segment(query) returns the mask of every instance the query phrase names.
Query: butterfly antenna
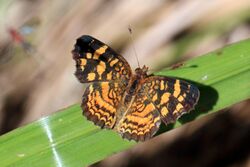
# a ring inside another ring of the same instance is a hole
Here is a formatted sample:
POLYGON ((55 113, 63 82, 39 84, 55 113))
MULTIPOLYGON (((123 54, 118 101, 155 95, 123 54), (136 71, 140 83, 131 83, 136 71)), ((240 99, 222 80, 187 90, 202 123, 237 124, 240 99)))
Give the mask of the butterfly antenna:
POLYGON ((132 44, 133 50, 135 54, 137 61, 139 69, 140 67, 138 56, 134 45, 134 42, 132 34, 132 29, 130 25, 129 24, 128 28, 130 35, 130 39, 132 44))

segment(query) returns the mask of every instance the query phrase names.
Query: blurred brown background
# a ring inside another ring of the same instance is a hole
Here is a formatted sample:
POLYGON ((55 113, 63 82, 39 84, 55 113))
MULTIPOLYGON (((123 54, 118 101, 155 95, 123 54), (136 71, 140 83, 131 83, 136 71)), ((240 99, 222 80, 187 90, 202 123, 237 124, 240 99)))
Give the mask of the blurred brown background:
MULTIPOLYGON (((89 34, 106 43, 124 56, 134 69, 137 64, 128 29, 130 25, 133 30, 133 40, 140 63, 149 66, 152 72, 185 60, 208 52, 230 43, 245 39, 250 37, 250 0, 175 0, 157 0, 153 1, 145 0, 115 0, 103 1, 99 0, 89 1, 65 1, 59 0, 49 1, 27 0, 14 0, 8 1, 0 0, 0 7, 0 100, 0 130, 1 134, 50 114, 67 106, 80 102, 83 91, 83 87, 76 79, 73 74, 75 69, 71 54, 76 38, 84 34, 89 34)), ((250 104, 248 99, 225 110, 198 120, 175 130, 157 137, 152 140, 139 145, 128 151, 117 154, 92 166, 204 166, 250 166, 250 104)))

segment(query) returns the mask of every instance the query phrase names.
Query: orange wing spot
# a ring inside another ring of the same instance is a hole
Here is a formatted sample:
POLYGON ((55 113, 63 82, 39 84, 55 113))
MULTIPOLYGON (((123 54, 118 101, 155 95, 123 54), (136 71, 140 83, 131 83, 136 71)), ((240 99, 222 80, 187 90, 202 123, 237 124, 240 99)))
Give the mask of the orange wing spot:
POLYGON ((151 124, 149 125, 148 123, 146 126, 142 127, 138 127, 138 125, 135 125, 131 123, 127 124, 125 122, 125 125, 124 123, 120 129, 120 131, 124 131, 124 130, 130 133, 134 133, 139 134, 137 133, 141 132, 145 131, 143 132, 148 131, 149 131, 150 125, 152 128, 152 125, 154 126, 154 124, 151 124))
POLYGON ((139 135, 143 135, 144 133, 142 131, 137 134, 139 135))
POLYGON ((123 64, 122 62, 121 62, 119 62, 119 66, 121 66, 122 68, 123 64))
POLYGON ((108 126, 112 127, 110 122, 105 122, 105 125, 108 126))
POLYGON ((99 120, 101 117, 100 113, 95 112, 94 115, 98 117, 99 120))
POLYGON ((115 70, 115 71, 119 72, 120 71, 120 67, 117 67, 116 65, 115 70))
POLYGON ((94 89, 93 90, 93 85, 90 85, 89 87, 90 95, 92 93, 94 89))
POLYGON ((93 97, 92 99, 90 93, 88 97, 89 99, 87 103, 87 105, 92 116, 93 115, 94 115, 96 110, 98 109, 95 107, 94 101, 93 97))
POLYGON ((112 98, 116 97, 115 96, 114 94, 115 94, 114 90, 112 88, 109 92, 109 95, 108 96, 112 98))
POLYGON ((102 106, 107 109, 110 113, 115 113, 116 111, 116 109, 112 106, 107 103, 104 103, 106 104, 102 106))
POLYGON ((133 134, 138 134, 138 133, 137 129, 135 129, 131 131, 131 134, 135 133, 133 134))
POLYGON ((161 110, 161 112, 162 116, 166 116, 168 113, 169 112, 167 108, 164 106, 161 110))
POLYGON ((153 104, 151 103, 149 104, 148 104, 142 112, 135 112, 134 114, 140 117, 145 117, 146 115, 154 110, 155 110, 155 108, 153 104))
POLYGON ((107 80, 111 80, 112 78, 112 71, 108 73, 107 76, 107 80))
POLYGON ((80 58, 81 64, 81 66, 85 66, 87 64, 87 60, 83 58, 81 60, 80 58))
POLYGON ((87 103, 88 108, 91 108, 92 104, 91 100, 93 99, 89 99, 89 101, 87 103))
POLYGON ((101 62, 97 65, 97 72, 99 76, 99 79, 101 79, 101 76, 106 69, 106 65, 103 61, 99 61, 101 62))
POLYGON ((178 103, 174 112, 173 113, 173 114, 177 114, 183 107, 184 106, 180 103, 178 103))
MULTIPOLYGON (((115 108, 109 104, 104 101, 103 100, 101 97, 99 92, 96 92, 96 94, 95 99, 98 104, 102 107, 106 108, 109 112, 114 113, 116 112, 115 108)), ((104 116, 105 115, 106 115, 109 117, 111 115, 109 113, 102 111, 103 110, 98 110, 104 113, 104 116), (106 114, 105 113, 106 113, 108 114, 106 114)))
POLYGON ((148 126, 145 132, 149 131, 154 125, 155 127, 155 122, 150 122, 150 124, 148 124, 148 126))
POLYGON ((183 96, 180 96, 178 99, 179 102, 182 102, 184 100, 183 96))
POLYGON ((132 133, 131 129, 127 129, 123 132, 127 132, 131 134, 132 134, 132 133))
POLYGON ((161 98, 161 102, 159 103, 163 104, 169 101, 169 97, 172 95, 169 93, 164 93, 161 98))
POLYGON ((184 99, 186 97, 186 93, 185 93, 182 95, 184 99))
POLYGON ((86 53, 86 57, 87 59, 91 59, 92 58, 92 54, 90 53, 86 53))
MULTIPOLYGON (((151 127, 148 128, 144 130, 144 134, 148 132, 149 132, 151 127)), ((153 124, 152 123, 152 125, 153 125, 153 124)))
POLYGON ((113 67, 115 63, 116 64, 119 60, 117 58, 115 59, 110 62, 110 66, 113 67))
POLYGON ((93 109, 89 109, 89 110, 92 116, 93 114, 94 116, 94 112, 95 113, 93 109))
POLYGON ((177 107, 176 105, 176 110, 178 110, 178 111, 183 108, 183 105, 180 103, 178 103, 177 107))
POLYGON ((103 122, 107 122, 108 121, 104 118, 106 117, 103 117, 99 120, 105 121, 103 122))
POLYGON ((173 93, 174 97, 176 97, 177 98, 180 93, 181 89, 180 91, 180 80, 176 80, 175 84, 174 85, 174 95, 173 93))
POLYGON ((157 117, 154 119, 154 123, 158 122, 159 120, 160 122, 160 117, 157 117))
POLYGON ((135 116, 133 115, 130 116, 127 116, 127 119, 130 121, 134 122, 138 122, 138 124, 142 124, 146 125, 152 118, 151 114, 149 117, 143 117, 145 118, 135 116))
POLYGON ((105 45, 96 50, 94 54, 93 59, 98 59, 101 54, 105 53, 105 52, 108 47, 108 46, 105 45))
POLYGON ((134 133, 138 135, 141 131, 144 135, 147 131, 148 133, 150 129, 150 126, 141 127, 139 128, 136 126, 134 129, 133 127, 131 133, 133 134, 134 133))
POLYGON ((84 67, 87 63, 87 60, 83 58, 81 59, 80 60, 80 67, 82 71, 84 71, 84 67))
POLYGON ((137 135, 140 135, 138 136, 145 134, 142 132, 138 132, 137 135))
POLYGON ((105 53, 105 52, 108 47, 109 46, 105 45, 95 51, 95 54, 99 54, 100 55, 104 53, 105 53))
POLYGON ((102 96, 103 96, 103 100, 104 100, 109 103, 113 105, 114 105, 114 101, 108 97, 108 91, 103 91, 102 96))
POLYGON ((142 100, 144 101, 148 99, 147 95, 146 97, 145 95, 142 100))
POLYGON ((89 82, 90 81, 93 81, 95 78, 96 74, 92 72, 93 73, 89 73, 87 78, 89 82))
MULTIPOLYGON (((94 116, 95 110, 97 110, 95 106, 92 105, 94 105, 94 103, 93 99, 89 98, 89 102, 88 100, 87 105, 92 116, 93 114, 94 116), (92 106, 93 106, 93 107, 92 107, 92 106)), ((88 95, 88 97, 89 97, 89 96, 88 95)))
POLYGON ((164 87, 164 82, 163 79, 160 83, 160 90, 164 90, 165 86, 164 87))
MULTIPOLYGON (((90 102, 89 100, 91 107, 89 110, 91 114, 91 115, 95 115, 97 116, 99 120, 103 120, 105 122, 109 121, 110 123, 111 121, 111 124, 115 122, 115 119, 112 118, 109 112, 104 111, 99 108, 97 108, 95 107, 96 103, 95 105, 96 102, 100 107, 104 107, 107 103, 106 103, 101 99, 99 91, 98 93, 97 91, 93 97, 93 99, 96 101, 91 100, 90 102), (108 118, 106 120, 105 116, 106 117, 108 118), (105 117, 103 117, 104 115, 105 117)), ((109 111, 113 111, 108 109, 107 109, 109 111)), ((87 105, 89 106, 88 103, 87 105)))
POLYGON ((153 96, 152 101, 155 102, 158 98, 157 93, 153 96))
MULTIPOLYGON (((104 111, 100 109, 95 108, 95 113, 100 113, 100 116, 104 115, 105 116, 109 119, 108 120, 113 121, 113 120, 109 113, 104 111)), ((95 98, 95 102, 102 107, 106 104, 108 104, 104 102, 100 100, 102 100, 100 96, 100 94, 101 93, 97 92, 95 98)), ((105 119, 104 121, 106 122, 107 120, 105 119)), ((93 108, 93 105, 92 106, 93 108)))
POLYGON ((108 92, 109 94, 110 87, 108 83, 105 82, 101 84, 102 94, 103 100, 104 100, 113 105, 114 105, 114 104, 113 100, 108 97, 108 92))
POLYGON ((125 130, 126 129, 128 128, 133 129, 137 128, 137 126, 131 123, 125 123, 121 125, 121 129, 125 130))
POLYGON ((137 106, 137 110, 139 110, 139 111, 143 109, 144 108, 144 104, 142 103, 138 105, 137 106))

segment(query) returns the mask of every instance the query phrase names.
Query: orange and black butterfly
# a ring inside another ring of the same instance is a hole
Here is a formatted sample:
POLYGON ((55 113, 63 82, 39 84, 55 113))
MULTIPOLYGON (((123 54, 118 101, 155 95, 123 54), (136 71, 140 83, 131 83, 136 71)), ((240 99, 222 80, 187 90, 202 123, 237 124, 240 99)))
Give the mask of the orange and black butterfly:
POLYGON ((73 52, 73 58, 76 62, 76 70, 75 75, 81 83, 90 83, 84 93, 81 107, 86 118, 102 128, 113 129, 119 133, 124 138, 129 140, 142 141, 149 139, 157 132, 162 121, 166 124, 173 123, 182 115, 193 109, 199 98, 199 90, 193 85, 181 80, 169 77, 159 76, 147 75, 148 68, 144 66, 140 68, 135 69, 135 73, 133 73, 129 64, 122 56, 118 54, 107 45, 92 37, 87 35, 84 35, 77 39, 73 52))

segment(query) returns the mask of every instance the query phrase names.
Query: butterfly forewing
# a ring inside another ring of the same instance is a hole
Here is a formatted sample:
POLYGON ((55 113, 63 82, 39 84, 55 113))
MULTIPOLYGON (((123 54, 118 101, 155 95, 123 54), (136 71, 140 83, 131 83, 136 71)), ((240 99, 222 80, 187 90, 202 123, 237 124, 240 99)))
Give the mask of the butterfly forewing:
POLYGON ((129 65, 125 59, 110 48, 110 47, 96 39, 92 37, 87 35, 83 35, 82 37, 78 38, 73 51, 73 58, 76 62, 76 70, 75 74, 79 81, 83 83, 99 81, 106 81, 117 80, 128 81, 132 74, 131 69, 129 65))
POLYGON ((186 82, 182 80, 166 77, 151 76, 146 79, 142 87, 146 90, 148 91, 148 96, 154 104, 156 108, 157 108, 161 115, 161 118, 165 124, 173 123, 174 122, 182 115, 188 112, 193 109, 195 105, 196 105, 199 98, 199 90, 193 85, 186 82))

